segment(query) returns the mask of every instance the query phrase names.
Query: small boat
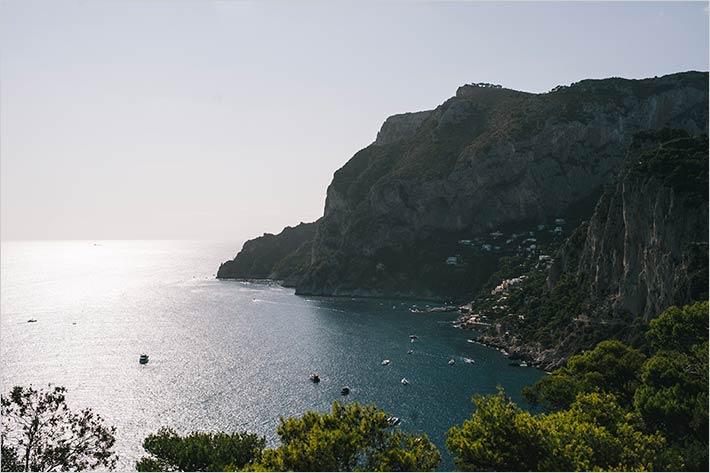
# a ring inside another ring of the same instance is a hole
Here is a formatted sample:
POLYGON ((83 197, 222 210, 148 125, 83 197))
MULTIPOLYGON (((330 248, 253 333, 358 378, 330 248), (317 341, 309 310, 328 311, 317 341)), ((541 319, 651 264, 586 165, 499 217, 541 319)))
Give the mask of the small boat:
POLYGON ((393 416, 391 416, 386 419, 386 420, 391 427, 398 425, 401 421, 401 419, 400 418, 393 416))
POLYGON ((453 358, 449 360, 448 363, 451 366, 455 365, 455 361, 453 358))
POLYGON ((388 359, 386 359, 382 361, 381 364, 386 366, 387 365, 388 365, 392 362, 388 359))
POLYGON ((139 358, 139 363, 145 365, 143 364, 147 364, 149 361, 149 356, 146 354, 141 354, 139 358))
POLYGON ((522 367, 526 367, 528 366, 527 362, 523 361, 522 361, 519 366, 522 367))
POLYGON ((475 340, 471 339, 467 339, 468 344, 469 343, 474 343, 472 344, 478 343, 475 340))
POLYGON ((411 350, 408 350, 407 354, 412 354, 413 352, 413 350, 409 349, 411 350))
POLYGON ((463 358, 463 361, 466 363, 471 364, 475 364, 475 360, 468 358, 463 358))
POLYGON ((314 373, 310 375, 309 378, 313 383, 318 383, 320 382, 320 378, 318 374, 314 373))
POLYGON ((401 384, 406 385, 410 384, 409 383, 409 382, 406 378, 402 378, 401 383, 401 384))
POLYGON ((350 392, 350 388, 348 386, 344 386, 341 390, 341 395, 348 395, 350 392))
POLYGON ((26 322, 29 323, 33 323, 37 322, 37 319, 30 319, 26 322))
POLYGON ((418 339, 418 336, 417 335, 411 335, 408 337, 412 340, 414 340, 418 339))

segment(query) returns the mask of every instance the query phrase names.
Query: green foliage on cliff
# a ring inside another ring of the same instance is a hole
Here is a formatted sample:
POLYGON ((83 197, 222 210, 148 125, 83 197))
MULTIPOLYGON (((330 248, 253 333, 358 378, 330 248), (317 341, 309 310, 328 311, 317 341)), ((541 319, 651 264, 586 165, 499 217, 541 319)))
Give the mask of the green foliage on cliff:
POLYGON ((137 471, 225 471, 225 469, 239 469, 256 460, 260 455, 265 446, 265 439, 254 434, 250 434, 245 432, 228 434, 223 432, 211 433, 194 432, 182 437, 173 430, 168 428, 162 428, 155 434, 150 435, 143 441, 143 447, 150 455, 139 460, 136 465, 137 471))
POLYGON ((306 412, 301 418, 281 419, 277 432, 282 444, 278 448, 265 450, 260 461, 248 468, 263 471, 433 471, 439 463, 441 455, 425 435, 412 435, 390 427, 387 413, 372 406, 361 406, 357 403, 345 404, 335 402, 330 413, 306 412))

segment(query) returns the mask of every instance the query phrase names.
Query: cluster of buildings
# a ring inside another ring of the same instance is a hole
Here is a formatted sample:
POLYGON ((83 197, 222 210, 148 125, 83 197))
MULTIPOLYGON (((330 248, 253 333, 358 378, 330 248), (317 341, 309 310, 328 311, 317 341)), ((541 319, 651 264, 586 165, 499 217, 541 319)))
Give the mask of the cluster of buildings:
MULTIPOLYGON (((518 255, 527 255, 531 258, 538 253, 538 238, 561 238, 566 221, 562 218, 557 218, 552 225, 542 223, 537 225, 536 229, 520 233, 512 233, 507 235, 500 231, 495 231, 490 233, 486 236, 481 236, 470 239, 462 239, 458 240, 458 245, 483 253, 504 251, 514 253, 518 255)), ((463 259, 460 254, 446 257, 446 264, 452 266, 460 266, 464 264, 463 259)), ((548 255, 539 255, 539 261, 550 262, 550 256, 548 255)))

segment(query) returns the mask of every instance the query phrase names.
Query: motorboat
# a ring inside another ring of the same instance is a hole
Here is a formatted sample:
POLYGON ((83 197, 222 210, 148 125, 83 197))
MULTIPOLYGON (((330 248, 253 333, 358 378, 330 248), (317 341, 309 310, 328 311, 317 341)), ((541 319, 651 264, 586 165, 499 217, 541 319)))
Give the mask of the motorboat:
POLYGON ((393 416, 391 416, 386 419, 386 420, 391 427, 398 425, 401 421, 401 419, 400 418, 393 416))
POLYGON ((390 361, 392 360, 386 359, 381 362, 381 364, 384 366, 388 365, 392 362, 390 361))
POLYGON ((401 384, 406 385, 410 384, 409 383, 409 382, 406 378, 402 378, 401 383, 401 384))
POLYGON ((146 354, 141 354, 139 358, 139 363, 143 365, 147 364, 149 361, 149 356, 146 354))
POLYGON ((449 360, 448 363, 451 366, 455 365, 455 361, 453 358, 449 360))
POLYGON ((412 340, 417 340, 418 338, 418 336, 416 335, 411 335, 408 337, 412 340))
POLYGON ((30 319, 26 322, 29 323, 33 323, 37 322, 37 319, 30 319))
POLYGON ((341 390, 341 395, 348 395, 350 392, 350 388, 348 386, 344 386, 341 390))
POLYGON ((527 362, 523 361, 524 362, 521 362, 519 366, 522 367, 526 367, 528 366, 527 362))
POLYGON ((409 349, 411 350, 408 350, 407 354, 412 354, 413 352, 413 350, 409 349))
POLYGON ((475 364, 475 360, 468 358, 463 358, 463 361, 466 363, 471 364, 475 364))
POLYGON ((313 383, 318 383, 320 382, 320 378, 318 374, 314 373, 310 375, 309 378, 313 383))

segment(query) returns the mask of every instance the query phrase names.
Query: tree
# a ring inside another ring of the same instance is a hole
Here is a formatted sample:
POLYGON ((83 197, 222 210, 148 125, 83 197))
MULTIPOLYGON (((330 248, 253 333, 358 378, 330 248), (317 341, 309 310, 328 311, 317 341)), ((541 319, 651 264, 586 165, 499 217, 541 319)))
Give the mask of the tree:
POLYGON ((646 357, 640 352, 614 339, 601 342, 591 351, 570 357, 566 366, 557 370, 550 376, 543 378, 531 387, 523 390, 524 397, 534 405, 541 404, 550 409, 567 409, 575 400, 578 393, 600 391, 614 394, 618 402, 624 405, 632 405, 635 391, 639 383, 639 373, 646 357))
POLYGON ((704 301, 680 308, 671 307, 651 322, 647 337, 652 347, 658 351, 646 362, 641 371, 641 384, 634 395, 634 405, 645 421, 649 428, 662 430, 667 436, 673 450, 683 457, 683 469, 702 471, 707 470, 709 461, 708 456, 708 302, 704 301))
POLYGON ((440 463, 440 453, 425 435, 411 435, 391 427, 387 414, 373 406, 361 406, 357 403, 347 404, 335 402, 330 413, 307 412, 300 418, 281 419, 277 432, 283 445, 273 449, 265 450, 261 460, 246 468, 259 471, 431 471, 440 463))
POLYGON ((641 419, 618 404, 614 395, 599 393, 580 393, 569 409, 549 414, 532 415, 522 410, 500 391, 496 396, 473 396, 476 409, 471 419, 465 421, 461 427, 453 427, 447 434, 447 446, 454 456, 454 461, 461 469, 469 471, 618 471, 651 470, 667 467, 667 461, 663 451, 665 440, 660 434, 646 434, 641 429, 641 419))
POLYGON ((54 387, 50 385, 47 390, 35 390, 32 386, 26 387, 15 386, 8 395, 1 397, 2 425, 1 443, 2 447, 2 471, 57 471, 78 470, 102 468, 113 469, 118 458, 112 450, 115 442, 115 427, 107 427, 103 425, 103 419, 87 408, 77 413, 70 410, 66 404, 64 387, 54 387))
POLYGON ((671 306, 656 318, 650 321, 649 328, 646 334, 648 340, 655 350, 676 351, 682 353, 688 353, 692 347, 707 341, 709 336, 708 319, 709 306, 707 300, 682 307, 671 306))
POLYGON ((498 393, 494 396, 474 395, 472 400, 476 409, 471 419, 465 421, 461 427, 455 426, 448 431, 446 444, 449 451, 453 454, 456 465, 464 471, 533 471, 547 453, 544 447, 543 433, 534 417, 521 409, 506 396, 500 387, 498 393))
POLYGON ((179 436, 175 431, 169 428, 162 428, 155 434, 150 435, 143 441, 143 447, 151 456, 141 458, 136 465, 137 471, 214 471, 237 470, 258 459, 265 446, 265 438, 244 432, 228 434, 223 432, 213 433, 205 433, 193 432, 184 437, 179 436))

